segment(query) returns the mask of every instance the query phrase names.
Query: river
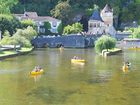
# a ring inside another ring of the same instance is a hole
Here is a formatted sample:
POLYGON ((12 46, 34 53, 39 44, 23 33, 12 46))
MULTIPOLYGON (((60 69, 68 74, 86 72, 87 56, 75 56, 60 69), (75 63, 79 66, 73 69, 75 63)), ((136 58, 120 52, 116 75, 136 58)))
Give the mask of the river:
POLYGON ((140 51, 132 51, 126 50, 122 53, 105 58, 96 54, 94 49, 61 49, 63 50, 55 49, 51 49, 47 48, 45 49, 38 49, 27 55, 19 56, 12 58, 10 58, 0 61, 0 105, 140 105, 140 60, 139 55, 140 57, 140 51), (44 69, 45 73, 41 75, 35 76, 31 76, 29 72, 37 65, 40 65, 44 69), (86 60, 86 64, 72 64, 70 60, 74 55, 78 56, 86 60), (129 60, 132 64, 131 69, 127 72, 123 72, 121 68, 125 60, 129 60))

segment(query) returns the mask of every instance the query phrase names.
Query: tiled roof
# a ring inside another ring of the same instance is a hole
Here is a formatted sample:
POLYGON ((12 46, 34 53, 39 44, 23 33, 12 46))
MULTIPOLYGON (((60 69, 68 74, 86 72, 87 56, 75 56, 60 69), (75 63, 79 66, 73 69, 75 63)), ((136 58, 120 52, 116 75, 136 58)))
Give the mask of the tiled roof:
POLYGON ((48 21, 61 21, 59 20, 49 16, 38 16, 36 12, 26 12, 23 14, 14 14, 15 16, 20 17, 21 20, 28 19, 30 19, 36 21, 43 21, 41 22, 48 21))
POLYGON ((95 20, 102 21, 103 23, 102 17, 101 19, 100 12, 97 10, 95 10, 90 18, 90 20, 95 20))
POLYGON ((25 12, 24 15, 30 17, 38 17, 37 13, 35 12, 25 12))
POLYGON ((26 19, 31 19, 35 21, 43 21, 41 22, 46 21, 61 21, 59 20, 49 16, 39 16, 37 17, 24 17, 20 18, 23 20, 26 19))

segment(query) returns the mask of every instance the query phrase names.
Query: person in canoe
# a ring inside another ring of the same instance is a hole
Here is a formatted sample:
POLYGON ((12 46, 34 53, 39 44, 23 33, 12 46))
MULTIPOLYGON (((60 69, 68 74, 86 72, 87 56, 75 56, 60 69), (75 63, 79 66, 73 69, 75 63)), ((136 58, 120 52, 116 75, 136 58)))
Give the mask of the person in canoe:
POLYGON ((34 70, 32 71, 39 72, 42 68, 39 66, 35 66, 34 70))
POLYGON ((77 56, 74 56, 73 59, 82 59, 77 56))

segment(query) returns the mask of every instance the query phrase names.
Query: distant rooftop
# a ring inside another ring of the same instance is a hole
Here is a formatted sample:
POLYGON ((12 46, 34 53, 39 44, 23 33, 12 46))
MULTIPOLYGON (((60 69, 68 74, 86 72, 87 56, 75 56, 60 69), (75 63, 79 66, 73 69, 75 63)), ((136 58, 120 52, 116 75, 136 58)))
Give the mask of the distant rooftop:
POLYGON ((47 21, 45 20, 50 21, 61 21, 57 19, 49 16, 38 16, 36 12, 24 12, 24 14, 14 14, 15 16, 20 18, 22 20, 27 19, 31 19, 35 21, 47 21))
POLYGON ((112 12, 112 9, 110 5, 108 4, 107 3, 103 9, 104 12, 112 12))
POLYGON ((91 17, 90 16, 90 20, 95 20, 102 21, 103 22, 102 18, 100 17, 100 13, 97 8, 93 13, 91 17))

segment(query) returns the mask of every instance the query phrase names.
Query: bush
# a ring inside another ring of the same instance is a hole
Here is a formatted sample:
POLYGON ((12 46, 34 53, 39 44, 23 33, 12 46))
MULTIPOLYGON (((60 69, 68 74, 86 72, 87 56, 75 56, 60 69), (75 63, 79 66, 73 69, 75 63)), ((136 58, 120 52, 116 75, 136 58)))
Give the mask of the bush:
POLYGON ((62 23, 60 23, 57 29, 58 33, 61 34, 62 34, 63 28, 62 27, 62 23))
POLYGON ((72 26, 68 25, 65 27, 64 26, 63 34, 66 34, 64 35, 69 34, 74 34, 79 33, 83 31, 83 25, 79 23, 74 23, 76 24, 72 24, 72 26))
POLYGON ((95 48, 96 52, 100 53, 103 51, 101 50, 108 49, 106 50, 114 48, 116 44, 116 39, 113 38, 109 36, 105 35, 104 35, 98 39, 95 43, 95 48))
MULTIPOLYGON (((140 38, 140 27, 136 28, 133 28, 132 35, 128 36, 131 38, 140 38)), ((132 30, 132 29, 131 28, 131 30, 132 30)))
POLYGON ((28 26, 27 28, 22 30, 23 29, 18 29, 16 33, 13 35, 18 35, 25 38, 30 41, 36 36, 37 36, 37 33, 32 27, 28 26))
POLYGON ((29 26, 33 27, 35 29, 36 26, 34 22, 32 21, 34 20, 28 19, 24 20, 21 21, 22 28, 27 28, 29 26))

